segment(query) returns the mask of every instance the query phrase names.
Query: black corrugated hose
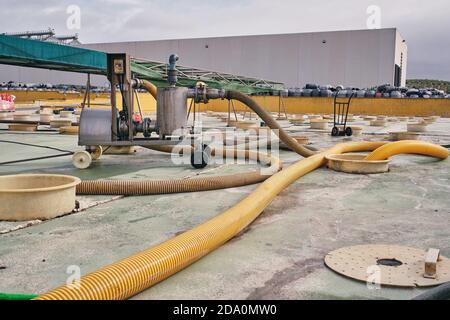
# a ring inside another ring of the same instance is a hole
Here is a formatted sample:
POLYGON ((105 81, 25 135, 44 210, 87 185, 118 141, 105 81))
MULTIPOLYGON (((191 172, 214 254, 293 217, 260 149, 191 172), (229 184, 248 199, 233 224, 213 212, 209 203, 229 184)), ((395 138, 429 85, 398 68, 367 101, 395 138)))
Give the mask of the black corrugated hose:
POLYGON ((423 294, 419 295, 411 300, 450 300, 450 283, 447 283, 442 285, 435 288, 429 290, 423 294))

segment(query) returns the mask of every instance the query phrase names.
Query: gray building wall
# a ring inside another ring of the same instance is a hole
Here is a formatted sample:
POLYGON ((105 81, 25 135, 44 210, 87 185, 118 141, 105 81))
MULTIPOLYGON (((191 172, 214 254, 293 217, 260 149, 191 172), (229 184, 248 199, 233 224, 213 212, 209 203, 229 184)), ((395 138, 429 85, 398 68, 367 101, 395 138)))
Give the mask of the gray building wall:
MULTIPOLYGON (((114 53, 126 52, 137 58, 166 62, 171 53, 179 53, 181 65, 282 82, 291 87, 301 87, 308 83, 328 84, 361 87, 370 87, 386 83, 394 84, 395 63, 403 65, 402 86, 406 80, 407 48, 397 29, 381 29, 379 30, 365 30, 272 35, 229 37, 193 39, 89 44, 82 47, 114 53)), ((80 84, 85 82, 85 77, 64 74, 60 72, 28 71, 28 69, 2 66, 0 70, 0 81, 12 80, 26 82, 74 83, 80 84)), ((104 85, 107 80, 103 77, 95 77, 93 83, 99 85, 104 85)))

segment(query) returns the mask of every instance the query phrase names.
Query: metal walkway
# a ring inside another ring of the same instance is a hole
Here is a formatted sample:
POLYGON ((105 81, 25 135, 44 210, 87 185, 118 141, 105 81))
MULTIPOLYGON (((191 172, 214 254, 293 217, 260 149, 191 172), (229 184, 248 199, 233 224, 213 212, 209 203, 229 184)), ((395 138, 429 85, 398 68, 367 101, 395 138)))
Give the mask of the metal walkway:
MULTIPOLYGON (((91 74, 106 75, 107 69, 107 53, 49 42, 26 39, 12 36, 0 35, 0 64, 4 64, 27 67, 91 74)), ((267 92, 277 92, 284 89, 284 85, 280 83, 216 72, 178 66, 179 74, 178 86, 193 87, 199 80, 206 83, 213 88, 239 91, 249 94, 267 92)), ((132 59, 132 72, 137 77, 147 79, 159 86, 167 86, 167 64, 159 62, 148 61, 139 59, 132 59)))

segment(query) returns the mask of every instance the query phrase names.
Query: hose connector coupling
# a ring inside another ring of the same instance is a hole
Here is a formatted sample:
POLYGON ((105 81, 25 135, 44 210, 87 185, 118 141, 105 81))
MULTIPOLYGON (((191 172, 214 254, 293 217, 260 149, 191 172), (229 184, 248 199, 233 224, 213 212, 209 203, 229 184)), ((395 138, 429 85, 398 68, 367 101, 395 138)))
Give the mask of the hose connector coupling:
POLYGON ((171 54, 169 58, 169 62, 168 79, 169 85, 175 87, 177 82, 178 82, 178 71, 176 68, 176 64, 179 59, 178 55, 174 54, 171 54))

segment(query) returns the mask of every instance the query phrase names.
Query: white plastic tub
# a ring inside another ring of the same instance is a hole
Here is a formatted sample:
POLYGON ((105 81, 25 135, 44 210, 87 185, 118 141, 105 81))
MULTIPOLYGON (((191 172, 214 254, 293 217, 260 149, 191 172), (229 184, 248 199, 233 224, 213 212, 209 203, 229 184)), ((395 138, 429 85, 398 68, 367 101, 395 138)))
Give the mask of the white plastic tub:
POLYGON ((319 130, 327 130, 328 128, 328 120, 318 119, 314 119, 310 121, 311 130, 312 129, 319 130))
POLYGON ((427 130, 427 126, 429 126, 425 123, 409 123, 407 126, 407 131, 410 132, 426 132, 427 130))
POLYGON ((75 206, 76 186, 81 182, 78 178, 70 176, 56 175, 37 174, 35 175, 22 175, 4 176, 0 177, 0 220, 11 221, 46 220, 70 213, 74 210, 75 206))

